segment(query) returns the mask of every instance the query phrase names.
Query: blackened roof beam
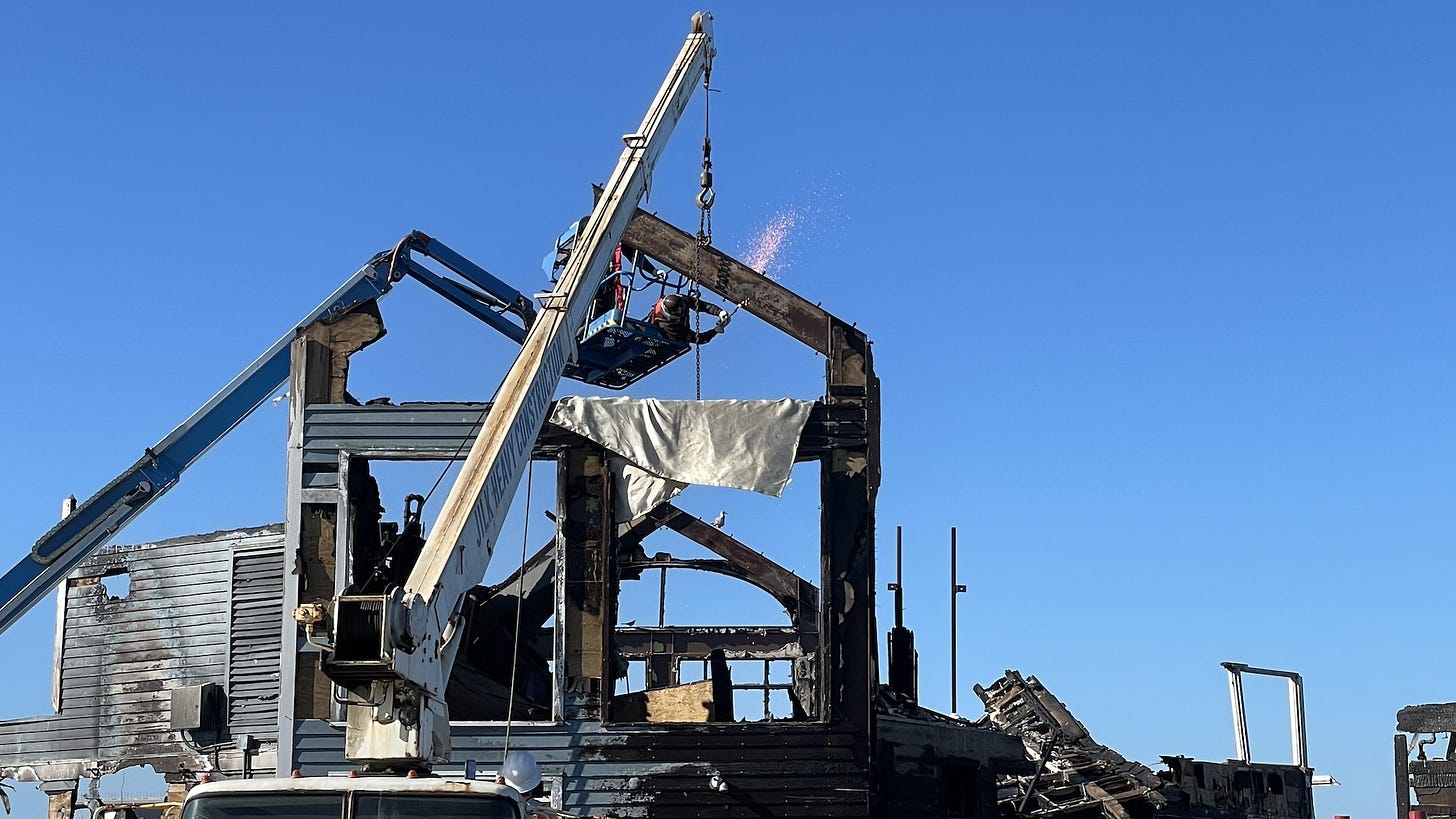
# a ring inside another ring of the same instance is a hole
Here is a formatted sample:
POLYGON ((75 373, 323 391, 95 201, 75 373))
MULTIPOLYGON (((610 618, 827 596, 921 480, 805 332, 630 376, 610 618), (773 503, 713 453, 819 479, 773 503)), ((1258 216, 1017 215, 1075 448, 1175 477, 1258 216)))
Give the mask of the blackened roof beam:
POLYGON ((833 335, 836 330, 864 338, 859 330, 766 276, 713 246, 702 247, 699 259, 699 246, 696 237, 639 208, 625 231, 623 241, 673 268, 719 296, 761 319, 821 354, 829 356, 833 347, 833 335))

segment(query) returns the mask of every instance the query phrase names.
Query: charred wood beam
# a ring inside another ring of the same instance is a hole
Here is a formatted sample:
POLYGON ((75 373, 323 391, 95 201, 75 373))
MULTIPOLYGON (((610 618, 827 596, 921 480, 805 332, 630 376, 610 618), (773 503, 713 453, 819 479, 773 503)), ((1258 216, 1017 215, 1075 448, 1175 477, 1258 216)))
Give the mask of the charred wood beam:
MULTIPOLYGON (((660 555, 642 560, 624 561, 620 564, 624 578, 640 576, 641 571, 648 569, 685 569, 715 573, 734 578, 752 585, 774 596, 789 614, 792 622, 797 628, 803 619, 804 607, 801 599, 785 599, 774 584, 729 560, 697 559, 680 559, 660 555)), ((811 615, 807 622, 814 622, 811 615)))
POLYGON ((707 659, 716 650, 722 650, 728 659, 790 659, 814 652, 818 636, 791 628, 765 627, 668 627, 618 628, 616 632, 617 645, 623 656, 632 659, 645 659, 653 655, 668 654, 680 659, 697 660, 707 659))
POLYGON ((696 237, 639 208, 627 228, 623 241, 675 269, 732 303, 742 305, 744 309, 819 353, 828 356, 831 351, 832 327, 851 328, 848 324, 752 268, 711 246, 701 249, 701 265, 695 263, 699 249, 696 237))
POLYGON ((1397 712, 1397 730, 1411 734, 1430 733, 1442 733, 1456 731, 1456 703, 1439 703, 1433 704, 1416 705, 1404 707, 1397 712))
POLYGON ((773 596, 783 606, 795 627, 817 624, 819 596, 817 587, 729 535, 670 503, 664 503, 632 523, 619 539, 628 547, 637 546, 648 534, 662 528, 669 528, 722 557, 723 561, 691 561, 649 558, 643 554, 622 566, 624 570, 634 570, 639 573, 642 569, 662 566, 710 571, 736 577, 752 584, 773 596))

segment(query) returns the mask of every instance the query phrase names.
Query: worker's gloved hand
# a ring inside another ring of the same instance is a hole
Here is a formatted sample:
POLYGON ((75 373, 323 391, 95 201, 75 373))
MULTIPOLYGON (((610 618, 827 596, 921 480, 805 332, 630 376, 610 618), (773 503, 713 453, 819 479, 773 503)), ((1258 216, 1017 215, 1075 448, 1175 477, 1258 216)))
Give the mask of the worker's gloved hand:
POLYGON ((731 314, 725 311, 719 315, 716 327, 716 329, 719 333, 723 332, 731 321, 731 314))

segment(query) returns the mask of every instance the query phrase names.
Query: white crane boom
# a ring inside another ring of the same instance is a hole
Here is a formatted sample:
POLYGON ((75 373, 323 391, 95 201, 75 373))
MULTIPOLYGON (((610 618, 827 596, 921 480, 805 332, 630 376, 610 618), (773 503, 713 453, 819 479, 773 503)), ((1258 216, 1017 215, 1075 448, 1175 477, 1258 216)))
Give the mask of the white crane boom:
POLYGON ((403 587, 386 596, 341 596, 335 600, 332 652, 325 671, 357 694, 349 703, 345 753, 350 760, 373 769, 423 767, 449 758, 449 724, 444 695, 459 642, 457 628, 465 594, 482 580, 511 500, 524 473, 564 368, 576 356, 576 339, 602 274, 648 185, 652 169, 714 55, 710 14, 701 12, 693 17, 693 29, 636 133, 624 136, 625 147, 606 188, 579 234, 578 242, 554 290, 547 296, 445 500, 421 554, 403 587))

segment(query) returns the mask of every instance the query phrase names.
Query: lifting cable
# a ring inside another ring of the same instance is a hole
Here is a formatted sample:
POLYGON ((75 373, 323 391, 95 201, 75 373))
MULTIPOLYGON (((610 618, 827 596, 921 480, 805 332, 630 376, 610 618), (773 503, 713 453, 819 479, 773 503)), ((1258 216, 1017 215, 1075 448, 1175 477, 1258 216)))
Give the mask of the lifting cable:
POLYGON ((516 698, 516 677, 521 648, 520 643, 524 594, 525 572, 527 561, 533 470, 535 461, 529 461, 526 478, 527 484, 525 502, 520 567, 518 571, 517 600, 514 629, 513 651, 511 660, 510 679, 507 695, 507 706, 502 769, 506 764, 505 759, 509 755, 514 702, 516 698))
MULTIPOLYGON (((700 285, 702 258, 705 249, 711 245, 712 235, 711 210, 715 200, 712 171, 710 127, 710 99, 713 90, 710 86, 711 66, 711 61, 704 68, 703 82, 704 92, 704 128, 702 170, 700 176, 700 191, 696 199, 700 212, 700 221, 694 253, 692 282, 689 287, 690 308, 693 312, 695 340, 701 332, 700 285)), ((694 343, 695 367, 695 400, 702 400, 701 383, 701 343, 694 343)))

